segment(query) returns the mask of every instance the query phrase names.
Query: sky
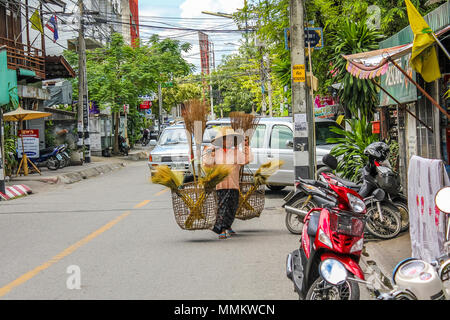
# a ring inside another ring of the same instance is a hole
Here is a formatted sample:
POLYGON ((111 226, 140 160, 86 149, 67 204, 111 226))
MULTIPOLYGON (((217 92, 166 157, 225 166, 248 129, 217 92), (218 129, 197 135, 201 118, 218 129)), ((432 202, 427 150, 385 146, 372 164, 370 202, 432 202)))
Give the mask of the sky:
MULTIPOLYGON (((154 29, 143 26, 148 25, 152 25, 172 27, 183 27, 195 29, 201 29, 236 30, 238 26, 230 19, 200 13, 203 11, 218 12, 231 14, 244 6, 244 0, 139 0, 140 35, 143 40, 147 39, 153 34, 159 34, 162 38, 168 37, 192 44, 192 49, 184 55, 186 60, 196 66, 195 74, 200 72, 200 60, 198 35, 197 31, 172 30, 154 29)), ((214 44, 215 56, 215 66, 217 67, 221 62, 224 55, 232 53, 239 47, 240 33, 235 32, 231 33, 223 33, 205 32, 209 35, 209 40, 214 44)))

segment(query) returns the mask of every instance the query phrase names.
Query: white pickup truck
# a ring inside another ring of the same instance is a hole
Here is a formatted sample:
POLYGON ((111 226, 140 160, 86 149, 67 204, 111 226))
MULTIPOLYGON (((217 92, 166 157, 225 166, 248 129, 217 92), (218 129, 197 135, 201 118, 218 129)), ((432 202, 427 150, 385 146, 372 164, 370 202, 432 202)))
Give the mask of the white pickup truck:
MULTIPOLYGON (((286 186, 290 186, 294 184, 294 175, 293 136, 293 121, 292 117, 271 117, 266 118, 261 118, 250 143, 251 149, 254 156, 254 160, 246 166, 246 170, 254 172, 260 167, 260 165, 276 158, 283 160, 285 164, 275 174, 270 177, 268 187, 274 190, 281 190, 286 186)), ((318 169, 325 165, 322 162, 322 157, 329 152, 336 145, 327 143, 326 139, 330 137, 337 137, 335 133, 330 131, 330 127, 339 126, 335 121, 326 119, 316 119, 315 123, 316 129, 316 160, 318 169)), ((209 145, 216 133, 213 127, 222 126, 230 126, 230 118, 224 118, 224 119, 208 121, 204 139, 204 145, 209 145)))

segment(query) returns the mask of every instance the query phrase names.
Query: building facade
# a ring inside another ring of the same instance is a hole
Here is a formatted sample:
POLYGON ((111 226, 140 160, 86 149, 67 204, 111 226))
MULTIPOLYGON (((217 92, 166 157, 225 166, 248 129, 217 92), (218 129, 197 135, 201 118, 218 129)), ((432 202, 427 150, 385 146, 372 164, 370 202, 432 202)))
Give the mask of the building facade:
MULTIPOLYGON (((385 89, 400 102, 406 105, 410 113, 401 108, 384 92, 380 92, 380 99, 381 113, 386 114, 384 127, 399 141, 399 169, 405 187, 407 182, 406 177, 408 169, 409 159, 414 155, 432 159, 442 159, 448 166, 450 157, 450 130, 448 118, 422 94, 413 83, 406 78, 396 67, 389 63, 388 70, 381 78, 381 86, 385 89)), ((414 72, 409 64, 410 52, 397 59, 396 63, 415 81, 436 101, 449 113, 450 109, 449 99, 444 96, 450 86, 450 63, 444 52, 436 45, 441 73, 442 77, 433 82, 428 83, 424 81, 420 74, 414 72)), ((447 2, 424 17, 448 51, 450 47, 450 2, 447 2)), ((409 26, 379 44, 381 49, 412 43, 415 38, 409 26)))

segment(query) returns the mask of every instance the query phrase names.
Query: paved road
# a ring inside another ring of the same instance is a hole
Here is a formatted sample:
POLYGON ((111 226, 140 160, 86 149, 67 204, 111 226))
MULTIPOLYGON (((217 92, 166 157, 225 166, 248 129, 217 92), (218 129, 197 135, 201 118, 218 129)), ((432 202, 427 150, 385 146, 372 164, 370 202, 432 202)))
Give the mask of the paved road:
POLYGON ((285 192, 267 193, 266 209, 260 218, 246 221, 237 220, 233 228, 239 233, 232 239, 220 240, 210 231, 183 231, 176 225, 171 208, 170 194, 162 186, 150 184, 146 162, 138 162, 120 170, 70 185, 58 185, 38 194, 0 204, 0 298, 7 299, 298 299, 285 275, 285 255, 298 245, 298 237, 289 233, 284 226, 284 213, 279 209, 285 192), (78 284, 76 276, 79 270, 81 289, 67 289, 78 284))

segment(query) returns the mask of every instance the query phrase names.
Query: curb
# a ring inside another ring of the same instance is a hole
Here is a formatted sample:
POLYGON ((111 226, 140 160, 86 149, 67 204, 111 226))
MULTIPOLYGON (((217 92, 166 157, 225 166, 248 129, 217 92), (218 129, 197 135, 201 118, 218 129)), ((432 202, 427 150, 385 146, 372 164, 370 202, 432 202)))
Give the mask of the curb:
MULTIPOLYGON (((125 163, 111 163, 109 164, 105 164, 90 168, 85 169, 78 171, 64 174, 56 176, 56 181, 61 183, 70 184, 83 180, 103 174, 109 172, 114 171, 120 169, 126 165, 125 163)), ((54 181, 54 179, 51 180, 54 181)))
POLYGON ((86 168, 82 168, 76 171, 58 174, 58 175, 43 177, 34 177, 31 179, 22 178, 16 180, 18 181, 37 181, 45 183, 53 184, 62 183, 66 184, 70 184, 93 177, 109 172, 117 170, 126 166, 126 163, 122 162, 115 162, 113 163, 106 163, 86 168))
POLYGON ((10 186, 5 188, 5 194, 1 192, 0 193, 0 198, 3 200, 10 200, 25 196, 26 196, 32 193, 32 189, 27 186, 22 184, 18 185, 16 185, 10 186))

